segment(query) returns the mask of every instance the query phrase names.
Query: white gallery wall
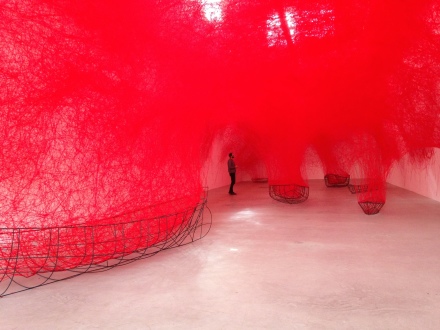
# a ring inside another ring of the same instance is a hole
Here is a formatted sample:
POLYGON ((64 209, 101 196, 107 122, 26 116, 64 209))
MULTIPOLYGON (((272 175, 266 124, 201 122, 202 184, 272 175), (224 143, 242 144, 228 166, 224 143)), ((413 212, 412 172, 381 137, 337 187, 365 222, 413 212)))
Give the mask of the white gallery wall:
MULTIPOLYGON (((210 154, 202 169, 201 178, 203 185, 209 189, 214 189, 220 187, 225 186, 230 184, 230 177, 228 171, 227 162, 229 158, 227 154, 223 154, 222 149, 221 137, 217 137, 214 141, 210 154)), ((235 161, 237 166, 238 166, 236 176, 236 182, 245 181, 250 181, 251 179, 248 173, 240 170, 240 155, 236 153, 235 157, 236 157, 235 161)), ((229 152, 235 152, 233 149, 229 152)))
POLYGON ((419 165, 415 165, 409 161, 409 156, 404 156, 393 168, 387 180, 390 183, 403 188, 417 193, 440 202, 440 149, 434 147, 434 154, 427 164, 419 165))

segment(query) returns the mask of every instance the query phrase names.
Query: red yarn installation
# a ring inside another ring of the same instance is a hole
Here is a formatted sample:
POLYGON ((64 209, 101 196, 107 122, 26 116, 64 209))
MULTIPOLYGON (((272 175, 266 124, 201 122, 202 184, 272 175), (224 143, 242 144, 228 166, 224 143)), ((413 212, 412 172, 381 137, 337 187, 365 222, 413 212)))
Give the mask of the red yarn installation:
POLYGON ((336 174, 330 173, 332 174, 327 174, 324 176, 324 180, 327 187, 345 187, 349 185, 350 180, 350 176, 347 174, 336 174))
MULTIPOLYGON (((358 196, 359 201, 385 202, 385 181, 392 164, 408 152, 416 162, 430 158, 426 148, 440 147, 439 85, 440 67, 440 0, 419 1, 347 0, 312 1, 308 0, 229 0, 220 1, 176 0, 90 1, 8 0, 0 3, 0 198, 0 253, 14 255, 10 229, 108 225, 121 222, 121 215, 131 215, 129 221, 155 219, 198 207, 202 190, 200 172, 215 136, 233 126, 242 131, 225 144, 225 150, 239 153, 227 144, 246 150, 242 170, 256 173, 262 163, 271 186, 308 186, 303 173, 307 150, 314 149, 321 159, 325 173, 359 175, 367 185, 358 196), (371 191, 368 187, 370 180, 383 188, 371 191)), ((20 245, 29 260, 15 274, 27 276, 47 269, 38 262, 30 246, 44 244, 45 238, 35 235, 24 235, 20 245)), ((59 270, 82 265, 79 259, 48 267, 59 270)), ((84 232, 70 231, 69 242, 84 241, 84 232)), ((11 258, 1 257, 0 269, 8 269, 11 258)), ((137 242, 124 248, 125 255, 139 248, 137 242)), ((95 241, 105 241, 108 234, 97 231, 95 241)), ((144 249, 153 243, 143 237, 140 243, 144 249)), ((177 223, 166 229, 172 233, 177 223)))

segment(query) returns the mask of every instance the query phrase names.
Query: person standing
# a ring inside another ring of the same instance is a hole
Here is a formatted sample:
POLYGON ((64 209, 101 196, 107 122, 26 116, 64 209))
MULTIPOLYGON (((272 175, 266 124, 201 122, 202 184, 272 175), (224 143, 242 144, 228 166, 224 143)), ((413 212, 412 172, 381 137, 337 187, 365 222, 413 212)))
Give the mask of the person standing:
POLYGON ((233 188, 235 184, 235 178, 237 165, 236 167, 234 160, 234 156, 232 152, 230 153, 229 154, 228 167, 228 171, 231 178, 231 182, 229 190, 229 194, 232 195, 236 195, 236 194, 233 190, 233 188))

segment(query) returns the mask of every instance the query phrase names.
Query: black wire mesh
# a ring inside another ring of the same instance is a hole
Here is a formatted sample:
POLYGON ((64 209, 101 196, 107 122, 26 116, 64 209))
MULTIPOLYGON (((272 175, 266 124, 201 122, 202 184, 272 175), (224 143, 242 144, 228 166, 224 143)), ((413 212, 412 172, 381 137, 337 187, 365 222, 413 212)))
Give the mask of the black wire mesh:
POLYGON ((290 204, 296 204, 301 203, 307 200, 309 195, 309 187, 293 184, 287 185, 269 185, 269 191, 270 197, 277 201, 290 204))
POLYGON ((258 177, 254 178, 251 178, 251 181, 255 183, 264 183, 268 182, 268 178, 258 177))
POLYGON ((139 260, 150 257, 161 251, 185 245, 201 239, 209 232, 212 222, 211 216, 208 220, 203 215, 207 202, 206 194, 199 203, 176 213, 148 219, 138 219, 127 222, 106 224, 91 226, 71 226, 51 228, 0 228, 0 298, 5 296, 75 277, 85 273, 101 272, 139 260))
POLYGON ((366 215, 373 215, 379 213, 382 207, 384 206, 385 202, 386 201, 369 201, 365 200, 367 201, 359 201, 358 203, 366 215))
POLYGON ((384 186, 382 180, 363 178, 365 179, 357 179, 351 180, 349 184, 348 183, 348 188, 352 194, 362 194, 367 193, 376 195, 380 195, 383 190, 384 192, 384 186))
POLYGON ((328 174, 324 176, 324 178, 326 186, 329 187, 345 187, 349 185, 350 180, 350 176, 348 175, 328 174))
POLYGON ((369 185, 367 184, 348 184, 348 188, 352 194, 367 192, 369 188, 369 185))

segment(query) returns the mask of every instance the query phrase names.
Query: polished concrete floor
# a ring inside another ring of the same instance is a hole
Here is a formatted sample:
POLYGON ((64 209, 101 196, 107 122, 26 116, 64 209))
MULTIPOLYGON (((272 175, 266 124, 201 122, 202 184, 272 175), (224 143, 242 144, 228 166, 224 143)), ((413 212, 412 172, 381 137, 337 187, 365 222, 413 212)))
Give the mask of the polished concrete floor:
POLYGON ((356 196, 349 193, 348 188, 326 188, 322 180, 310 181, 310 197, 305 203, 297 205, 282 204, 269 198, 267 184, 245 182, 236 185, 237 196, 228 196, 226 187, 210 190, 208 205, 213 215, 213 225, 208 235, 198 242, 182 247, 162 252, 156 256, 98 274, 86 274, 70 280, 16 294, 0 299, 0 329, 278 329, 440 329, 440 203, 394 186, 389 186, 386 204, 379 215, 365 216, 357 203, 356 196))

